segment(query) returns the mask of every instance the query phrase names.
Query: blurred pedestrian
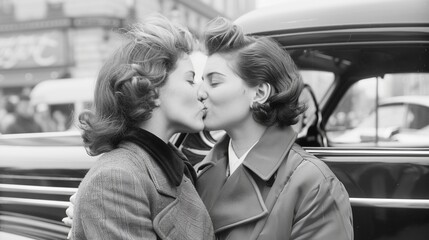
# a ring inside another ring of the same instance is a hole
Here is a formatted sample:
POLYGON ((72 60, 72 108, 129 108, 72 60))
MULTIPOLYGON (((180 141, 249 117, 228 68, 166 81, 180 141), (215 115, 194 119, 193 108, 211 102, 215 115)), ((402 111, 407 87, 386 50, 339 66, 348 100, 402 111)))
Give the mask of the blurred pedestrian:
POLYGON ((5 127, 4 132, 5 134, 28 133, 33 133, 42 132, 41 126, 35 121, 34 116, 35 111, 33 106, 31 105, 29 96, 25 95, 20 95, 18 101, 15 106, 14 116, 12 122, 5 127))
POLYGON ((56 123, 51 116, 50 109, 48 104, 41 103, 36 105, 35 116, 34 115, 35 120, 41 127, 43 132, 52 132, 57 131, 56 128, 57 128, 56 123))
POLYGON ((348 193, 343 185, 325 163, 310 154, 294 143, 297 135, 291 127, 305 108, 298 101, 303 85, 301 77, 291 57, 275 41, 265 37, 245 36, 240 28, 222 17, 211 22, 205 33, 205 41, 208 57, 203 75, 204 80, 198 94, 208 110, 204 122, 207 130, 225 130, 227 135, 217 143, 204 160, 196 166, 198 174, 197 190, 210 213, 217 239, 241 240, 246 239, 353 239, 352 213, 348 193))
POLYGON ((12 95, 4 98, 2 103, 3 107, 2 111, 0 115, 0 133, 5 133, 5 129, 11 124, 15 121, 15 111, 16 105, 19 100, 18 96, 14 95, 12 95))
POLYGON ((68 130, 69 126, 68 122, 69 122, 67 115, 63 111, 59 110, 54 110, 52 114, 52 117, 56 124, 56 131, 64 131, 68 130))

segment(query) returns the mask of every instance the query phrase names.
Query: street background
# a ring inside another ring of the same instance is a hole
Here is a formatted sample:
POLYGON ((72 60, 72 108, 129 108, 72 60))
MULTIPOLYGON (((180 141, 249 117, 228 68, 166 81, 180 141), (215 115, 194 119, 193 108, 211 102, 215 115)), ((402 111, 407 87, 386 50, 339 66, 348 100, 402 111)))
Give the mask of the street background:
MULTIPOLYGON (((258 6, 257 0, 0 0, 0 133, 6 133, 4 127, 10 121, 12 113, 17 110, 34 119, 39 127, 29 121, 25 123, 28 127, 20 132, 40 132, 61 131, 69 129, 73 121, 69 115, 91 106, 87 96, 92 96, 91 85, 96 78, 100 67, 107 57, 121 42, 117 32, 135 22, 141 21, 147 16, 157 12, 167 17, 171 20, 186 25, 197 38, 208 21, 219 15, 233 20, 258 6), (88 85, 77 85, 81 79, 87 79, 88 85), (73 98, 83 104, 71 104, 68 98, 73 98), (69 79, 75 83, 67 83, 62 79, 69 79), (35 86, 43 82, 39 88, 36 92, 35 86)), ((204 65, 204 58, 197 54, 197 71, 204 65)), ((276 1, 261 1, 263 7, 276 1)), ((12 133, 19 133, 19 129, 12 133)))

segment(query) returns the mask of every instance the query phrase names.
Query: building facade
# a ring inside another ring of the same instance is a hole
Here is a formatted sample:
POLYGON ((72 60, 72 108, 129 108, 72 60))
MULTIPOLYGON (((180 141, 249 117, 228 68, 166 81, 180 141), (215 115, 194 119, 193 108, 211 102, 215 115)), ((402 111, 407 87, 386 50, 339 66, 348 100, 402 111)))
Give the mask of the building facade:
POLYGON ((121 41, 115 31, 125 27, 133 22, 140 21, 150 14, 158 12, 173 20, 186 25, 194 34, 198 35, 209 20, 217 16, 223 16, 233 20, 239 16, 255 8, 255 0, 92 0, 0 0, 0 95, 18 94, 33 87, 39 82, 49 79, 96 77, 99 69, 104 60, 121 41))

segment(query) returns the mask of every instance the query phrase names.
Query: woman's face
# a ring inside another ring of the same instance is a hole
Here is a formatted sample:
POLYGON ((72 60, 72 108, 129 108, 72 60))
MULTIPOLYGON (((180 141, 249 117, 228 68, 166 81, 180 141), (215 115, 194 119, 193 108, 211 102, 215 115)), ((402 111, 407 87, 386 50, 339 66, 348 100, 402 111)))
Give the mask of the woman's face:
POLYGON ((204 125, 207 130, 218 130, 222 129, 227 131, 240 125, 245 120, 252 116, 250 108, 256 89, 248 86, 243 79, 238 76, 231 68, 230 60, 223 55, 213 54, 207 58, 207 60, 203 74, 203 82, 199 89, 199 95, 207 109, 206 115, 204 119, 204 125))
POLYGON ((173 129, 176 132, 194 132, 201 131, 204 127, 203 121, 202 119, 205 111, 204 106, 198 99, 197 94, 197 89, 194 85, 194 75, 195 75, 192 63, 188 55, 184 54, 177 62, 174 70, 170 72, 166 82, 159 90, 159 96, 160 104, 159 108, 166 118, 167 123, 169 128, 173 129))

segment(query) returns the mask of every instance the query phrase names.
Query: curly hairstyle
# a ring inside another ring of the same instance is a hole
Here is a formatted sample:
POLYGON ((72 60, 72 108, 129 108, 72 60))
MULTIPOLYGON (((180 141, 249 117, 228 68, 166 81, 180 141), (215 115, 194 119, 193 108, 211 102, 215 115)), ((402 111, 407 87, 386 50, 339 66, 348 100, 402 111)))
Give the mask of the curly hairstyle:
POLYGON ((296 123, 300 114, 305 110, 306 106, 299 102, 299 97, 304 86, 304 84, 296 66, 289 54, 275 41, 271 38, 245 35, 240 27, 223 18, 219 17, 211 21, 204 35, 204 44, 208 56, 215 54, 219 54, 230 62, 231 69, 251 87, 257 86, 258 84, 267 83, 271 85, 271 91, 270 96, 264 104, 254 103, 252 107, 252 114, 254 119, 258 122, 264 125, 269 126, 276 124, 281 127, 292 125, 296 123))
POLYGON ((93 110, 83 112, 79 117, 79 127, 83 130, 82 139, 89 154, 94 156, 115 149, 131 129, 138 126, 143 122, 151 118, 152 111, 156 106, 155 101, 158 97, 158 89, 165 84, 170 72, 175 69, 177 61, 182 55, 191 53, 194 45, 194 40, 188 30, 178 25, 174 24, 164 17, 157 15, 149 18, 143 23, 133 25, 124 35, 126 42, 113 53, 102 66, 98 76, 94 96, 93 110))

